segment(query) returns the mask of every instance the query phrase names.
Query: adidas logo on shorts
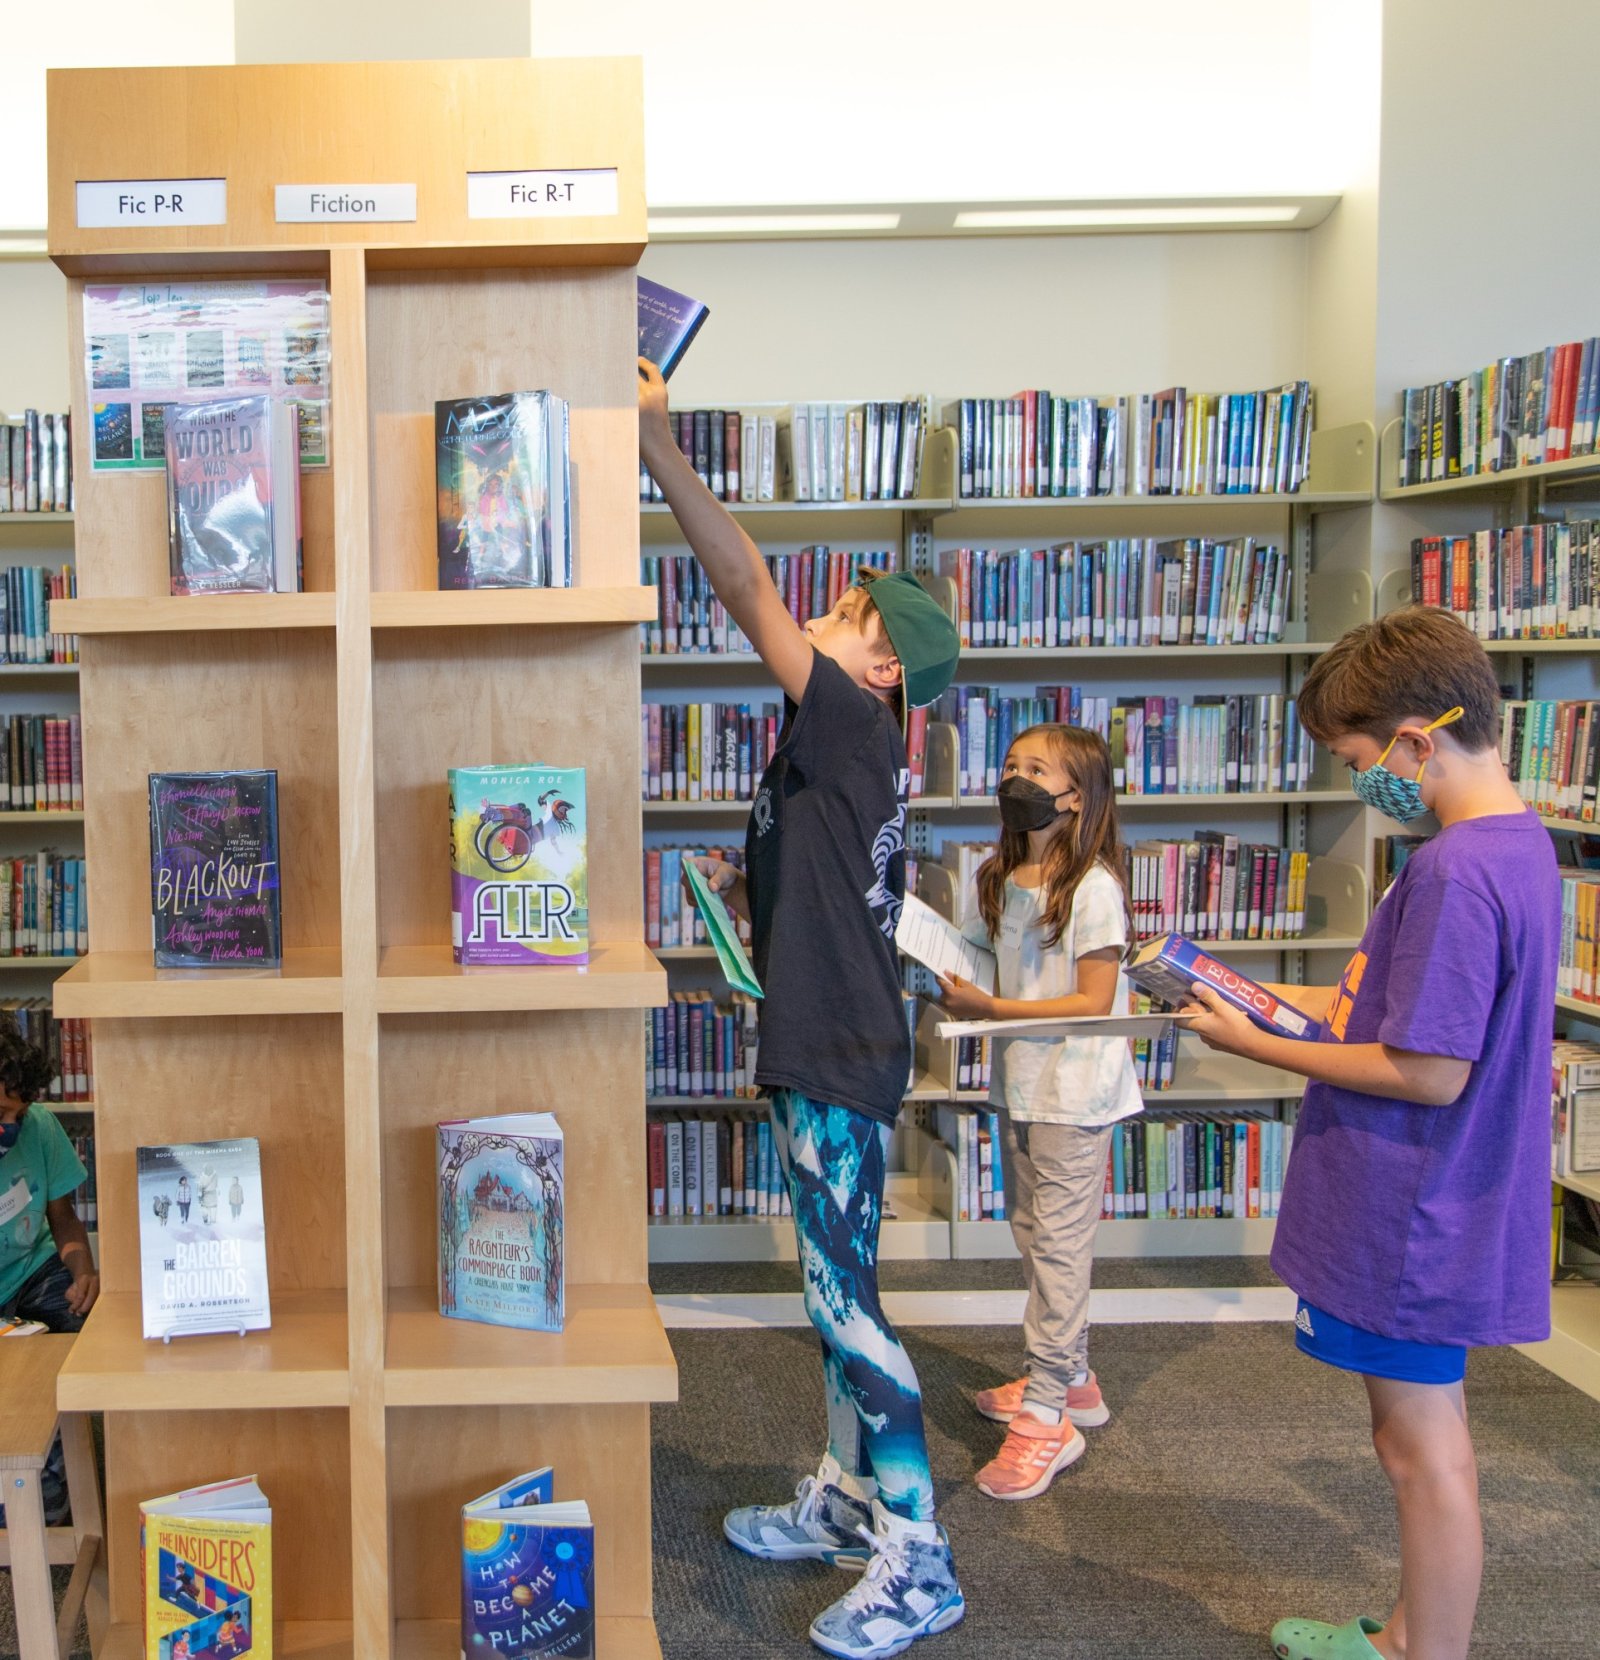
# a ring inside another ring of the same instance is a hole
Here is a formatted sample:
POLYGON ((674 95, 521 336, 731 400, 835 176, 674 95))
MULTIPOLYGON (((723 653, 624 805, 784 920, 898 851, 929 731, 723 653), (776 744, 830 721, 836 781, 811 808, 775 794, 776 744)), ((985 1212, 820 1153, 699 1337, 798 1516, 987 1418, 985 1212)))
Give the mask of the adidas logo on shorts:
POLYGON ((1302 1303, 1298 1306, 1295 1320, 1296 1328, 1309 1336, 1315 1336, 1307 1307, 1302 1303))

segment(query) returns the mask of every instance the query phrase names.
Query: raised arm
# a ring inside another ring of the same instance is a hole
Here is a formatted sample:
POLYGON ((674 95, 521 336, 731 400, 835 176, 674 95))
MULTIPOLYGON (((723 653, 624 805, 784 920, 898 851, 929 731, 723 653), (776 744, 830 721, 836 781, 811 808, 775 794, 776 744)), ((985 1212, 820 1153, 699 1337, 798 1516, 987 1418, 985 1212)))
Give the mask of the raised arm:
POLYGON ((667 389, 658 369, 646 359, 639 358, 640 454, 661 490, 693 552, 709 578, 717 598, 750 641, 787 696, 798 704, 811 674, 814 650, 783 604, 754 543, 704 485, 676 444, 669 422, 667 389))

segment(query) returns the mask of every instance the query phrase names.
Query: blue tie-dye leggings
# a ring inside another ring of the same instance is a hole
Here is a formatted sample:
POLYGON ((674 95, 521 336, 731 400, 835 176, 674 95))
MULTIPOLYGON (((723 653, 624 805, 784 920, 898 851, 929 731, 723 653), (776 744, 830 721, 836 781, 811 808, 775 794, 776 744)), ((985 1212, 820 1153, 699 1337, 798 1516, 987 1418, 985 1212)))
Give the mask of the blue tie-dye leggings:
POLYGON ((918 1382, 909 1359, 884 1314, 879 1300, 877 1254, 890 1127, 851 1109, 815 1101, 796 1090, 777 1090, 771 1111, 775 1147, 789 1189, 804 1282, 805 1307, 822 1343, 830 1452, 847 1473, 875 1477, 883 1505, 900 1516, 920 1522, 933 1519, 933 1494, 918 1382))

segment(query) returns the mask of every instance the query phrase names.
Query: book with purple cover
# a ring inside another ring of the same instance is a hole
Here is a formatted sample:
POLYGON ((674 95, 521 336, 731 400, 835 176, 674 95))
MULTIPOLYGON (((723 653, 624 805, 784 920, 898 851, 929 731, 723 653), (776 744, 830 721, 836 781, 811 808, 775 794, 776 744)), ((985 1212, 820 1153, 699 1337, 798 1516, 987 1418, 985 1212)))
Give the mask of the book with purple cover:
POLYGON ((657 365, 664 379, 669 379, 709 314, 708 306, 640 275, 637 280, 638 353, 657 365))

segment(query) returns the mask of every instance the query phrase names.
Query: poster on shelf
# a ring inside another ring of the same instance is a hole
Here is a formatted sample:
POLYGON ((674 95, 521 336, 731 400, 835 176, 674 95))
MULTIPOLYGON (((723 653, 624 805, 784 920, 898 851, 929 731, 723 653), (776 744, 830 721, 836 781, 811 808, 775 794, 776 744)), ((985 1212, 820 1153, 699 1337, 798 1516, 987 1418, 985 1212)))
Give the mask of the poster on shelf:
POLYGON ((91 402, 90 460, 94 471, 153 471, 163 469, 166 406, 265 393, 296 408, 302 468, 328 465, 330 376, 329 295, 325 281, 316 279, 128 283, 84 287, 85 374, 91 402))

